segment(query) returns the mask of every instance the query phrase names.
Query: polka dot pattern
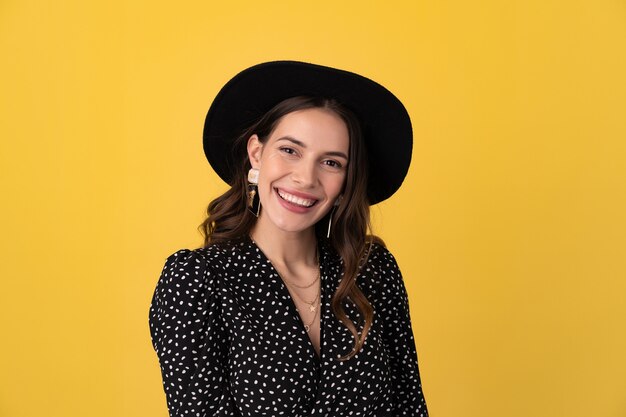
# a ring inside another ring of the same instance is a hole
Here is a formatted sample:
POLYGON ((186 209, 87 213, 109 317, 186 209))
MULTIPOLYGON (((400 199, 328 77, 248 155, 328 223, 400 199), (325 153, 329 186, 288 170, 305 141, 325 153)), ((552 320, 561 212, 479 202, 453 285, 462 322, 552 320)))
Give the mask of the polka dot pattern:
MULTIPOLYGON (((320 243, 321 295, 321 356, 317 356, 287 288, 269 261, 253 241, 247 239, 240 242, 213 245, 207 248, 179 251, 168 257, 154 294, 149 313, 152 342, 159 359, 170 416, 373 416, 428 416, 421 385, 405 287, 395 259, 384 247, 376 245, 356 281, 374 308, 374 320, 363 349, 350 360, 342 362, 336 359, 351 351, 353 344, 352 334, 334 317, 330 307, 331 298, 341 279, 342 261, 328 245, 320 243)), ((349 318, 359 321, 361 316, 355 306, 348 302, 344 306, 349 318)))

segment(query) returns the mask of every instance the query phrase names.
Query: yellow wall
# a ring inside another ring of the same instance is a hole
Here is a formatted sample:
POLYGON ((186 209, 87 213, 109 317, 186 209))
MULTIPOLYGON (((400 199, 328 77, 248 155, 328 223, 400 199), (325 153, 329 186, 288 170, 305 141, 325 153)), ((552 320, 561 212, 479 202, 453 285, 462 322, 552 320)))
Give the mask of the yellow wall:
POLYGON ((261 61, 279 59, 307 60, 360 72, 383 83, 400 96, 411 114, 415 129, 414 162, 404 188, 391 200, 374 209, 377 229, 399 260, 408 287, 425 393, 433 417, 626 417, 626 5, 623 0, 361 1, 274 2, 32 1, 3 0, 0 4, 0 178, 2 191, 0 289, 0 417, 167 416, 157 360, 150 344, 147 322, 148 304, 166 256, 179 248, 199 246, 198 226, 207 201, 225 188, 208 167, 201 149, 202 120, 217 89, 238 70, 261 61))

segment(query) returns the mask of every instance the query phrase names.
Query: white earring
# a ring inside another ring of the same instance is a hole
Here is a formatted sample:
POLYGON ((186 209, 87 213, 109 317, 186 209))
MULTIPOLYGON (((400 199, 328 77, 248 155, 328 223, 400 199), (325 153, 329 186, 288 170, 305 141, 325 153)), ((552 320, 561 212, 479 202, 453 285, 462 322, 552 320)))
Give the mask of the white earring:
POLYGON ((340 195, 335 201, 332 208, 329 218, 327 233, 327 239, 331 238, 330 237, 332 224, 332 219, 336 209, 339 205, 342 199, 342 195, 340 195))
POLYGON ((259 169, 255 168, 251 168, 248 173, 248 182, 252 184, 258 184, 259 173, 259 169))

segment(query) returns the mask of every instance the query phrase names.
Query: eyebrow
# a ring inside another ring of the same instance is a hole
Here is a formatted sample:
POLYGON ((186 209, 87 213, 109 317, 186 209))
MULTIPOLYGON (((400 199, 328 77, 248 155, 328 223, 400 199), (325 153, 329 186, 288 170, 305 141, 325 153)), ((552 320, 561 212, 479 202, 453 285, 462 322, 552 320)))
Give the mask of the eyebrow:
MULTIPOLYGON (((303 148, 304 148, 308 147, 302 142, 301 141, 289 136, 285 136, 278 139, 277 138, 277 142, 280 141, 288 141, 303 148)), ((348 160, 348 158, 346 154, 342 152, 336 151, 328 151, 330 152, 326 152, 323 154, 330 156, 335 156, 343 158, 347 160, 348 160)))

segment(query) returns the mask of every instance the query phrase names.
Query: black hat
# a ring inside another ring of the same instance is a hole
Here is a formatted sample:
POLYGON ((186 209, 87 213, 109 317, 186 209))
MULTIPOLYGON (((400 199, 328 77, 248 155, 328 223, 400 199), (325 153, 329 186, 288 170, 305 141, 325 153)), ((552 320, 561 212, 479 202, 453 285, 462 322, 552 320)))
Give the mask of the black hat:
POLYGON ((207 114, 204 129, 204 151, 211 166, 220 177, 229 184, 233 183, 236 163, 234 159, 233 142, 245 128, 251 125, 277 104, 285 99, 297 96, 308 96, 332 98, 352 111, 357 117, 360 123, 369 161, 368 184, 368 199, 370 204, 375 204, 388 198, 399 188, 407 173, 410 164, 412 147, 412 128, 408 113, 398 98, 380 84, 357 74, 329 67, 294 61, 274 61, 256 65, 244 70, 231 79, 218 93, 207 114))

